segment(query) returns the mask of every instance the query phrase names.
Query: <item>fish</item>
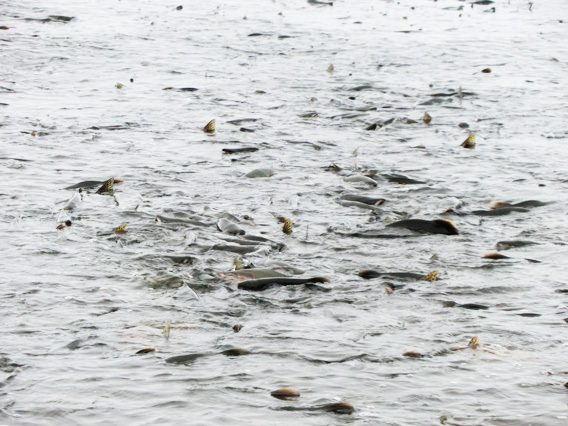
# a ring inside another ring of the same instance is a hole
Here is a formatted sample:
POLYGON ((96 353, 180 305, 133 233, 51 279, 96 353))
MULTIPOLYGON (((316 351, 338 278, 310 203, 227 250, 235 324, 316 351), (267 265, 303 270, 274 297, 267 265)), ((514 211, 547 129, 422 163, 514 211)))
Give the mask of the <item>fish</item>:
POLYGON ((288 411, 317 411, 332 412, 338 414, 351 414, 355 411, 354 407, 351 403, 347 402, 335 402, 337 403, 332 403, 313 406, 306 406, 302 407, 292 406, 278 407, 277 410, 288 411))
POLYGON ((102 186, 95 192, 98 194, 112 193, 113 191, 114 182, 114 178, 110 178, 102 184, 102 186))
POLYGON ((228 281, 233 282, 241 282, 247 280, 255 280, 264 278, 283 277, 287 277, 287 275, 272 269, 256 268, 249 269, 241 269, 233 271, 225 272, 221 272, 217 273, 218 276, 228 281))
POLYGON ((252 291, 262 291, 275 284, 284 286, 305 284, 310 283, 325 283, 330 282, 330 278, 324 277, 298 278, 285 277, 272 277, 268 278, 263 278, 243 281, 238 284, 238 288, 240 289, 252 291))
POLYGON ((368 279, 377 278, 381 278, 405 280, 413 280, 418 281, 423 279, 427 275, 419 273, 403 272, 380 272, 372 270, 361 270, 358 274, 361 278, 368 279))
POLYGON ((341 200, 350 201, 361 203, 373 206, 378 206, 383 204, 386 200, 382 198, 375 197, 371 197, 355 194, 345 194, 340 197, 341 200))
POLYGON ((455 235, 459 234, 457 226, 454 222, 444 219, 429 220, 417 219, 405 219, 407 220, 402 220, 386 225, 389 227, 410 229, 409 230, 421 233, 450 235, 455 235))
POLYGON ((217 223, 217 227, 220 231, 233 235, 243 235, 246 233, 245 230, 235 223, 227 219, 223 218, 221 218, 217 223))
POLYGON ((511 248, 518 248, 533 245, 537 245, 540 243, 530 241, 518 240, 510 240, 508 241, 501 241, 497 242, 496 246, 498 250, 507 250, 511 248))
POLYGON ((495 209, 489 210, 475 210, 470 213, 479 216, 500 216, 507 215, 511 213, 516 212, 525 213, 530 211, 529 209, 520 207, 510 206, 506 206, 508 207, 503 207, 495 209))
POLYGON ((215 119, 213 119, 207 123, 203 128, 202 130, 207 133, 211 133, 215 132, 215 119))
MULTIPOLYGON (((98 186, 102 185, 106 181, 93 180, 89 180, 91 181, 83 181, 65 188, 63 188, 67 190, 76 189, 93 189, 98 186)), ((118 178, 113 178, 115 184, 123 182, 123 180, 118 178)))
POLYGON ((495 201, 490 204, 490 208, 494 210, 496 209, 498 210, 510 208, 524 208, 524 209, 544 206, 550 204, 549 202, 544 202, 536 200, 528 200, 516 203, 511 203, 503 201, 495 201))
POLYGON ((242 153, 255 152, 259 150, 259 148, 253 147, 244 147, 240 148, 223 148, 222 150, 223 154, 233 154, 242 153))

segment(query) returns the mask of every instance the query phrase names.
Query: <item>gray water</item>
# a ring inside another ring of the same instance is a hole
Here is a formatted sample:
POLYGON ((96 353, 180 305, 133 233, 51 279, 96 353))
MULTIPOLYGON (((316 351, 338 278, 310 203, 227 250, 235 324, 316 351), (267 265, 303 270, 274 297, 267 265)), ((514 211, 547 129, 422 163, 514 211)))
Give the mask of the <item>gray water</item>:
POLYGON ((443 415, 449 424, 554 425, 568 422, 566 341, 567 290, 568 102, 568 4, 563 1, 498 1, 486 6, 457 1, 334 1, 333 6, 299 1, 185 2, 129 1, 0 1, 0 67, 1 269, 0 424, 204 424, 258 425, 295 424, 439 424, 443 415), (236 254, 227 250, 245 238, 221 233, 215 223, 228 212, 249 235, 261 236, 285 245, 261 244, 240 259, 263 268, 275 260, 331 280, 328 284, 272 287, 262 292, 246 292, 216 274, 232 270, 236 254), (409 238, 372 239, 349 236, 354 232, 390 232, 387 223, 407 217, 454 220, 460 235, 416 235, 409 238), (494 201, 540 200, 551 204, 504 216, 440 215, 448 206, 464 213, 486 209, 494 201), (63 189, 84 180, 103 180, 120 177, 112 196, 86 192, 74 210, 63 210, 76 191, 63 189), (390 272, 439 273, 437 282, 358 277, 362 269, 390 272), (380 174, 402 174, 425 183, 404 186, 382 178, 375 187, 349 178, 373 170, 380 174), (388 201, 373 210, 339 204, 345 192, 381 197, 388 201), (500 251, 509 259, 491 260, 482 257, 506 239, 539 243, 500 251), (353 414, 282 408, 308 408, 341 401, 353 403, 353 414), (292 401, 275 400, 269 392, 288 385, 300 389, 301 397, 292 401), (183 365, 167 363, 166 358, 187 354, 205 355, 183 365), (272 169, 273 177, 248 179, 245 174, 257 168, 272 169), (222 148, 257 147, 257 152, 229 155, 222 148), (285 236, 278 215, 292 219, 293 233, 285 236), (475 150, 459 146, 472 131, 477 135, 475 150), (237 348, 251 352, 244 356, 224 356, 222 351, 237 348), (217 119, 214 135, 201 130, 210 119, 217 119), (72 16, 72 21, 42 20, 52 15, 72 16), (126 222, 128 232, 116 235, 112 229, 126 222), (167 256, 189 256, 187 263, 176 263, 167 256), (480 340, 477 350, 466 346, 474 335, 480 340), (365 128, 391 119, 395 121, 371 131, 365 128), (425 111, 434 117, 429 125, 421 121, 425 111), (460 305, 474 303, 488 309, 467 309, 460 305), (153 353, 135 354, 145 347, 156 347, 153 353), (162 90, 169 87, 199 89, 195 91, 162 90), (56 230, 67 219, 73 226, 56 230), (417 350, 422 358, 403 356, 417 350))

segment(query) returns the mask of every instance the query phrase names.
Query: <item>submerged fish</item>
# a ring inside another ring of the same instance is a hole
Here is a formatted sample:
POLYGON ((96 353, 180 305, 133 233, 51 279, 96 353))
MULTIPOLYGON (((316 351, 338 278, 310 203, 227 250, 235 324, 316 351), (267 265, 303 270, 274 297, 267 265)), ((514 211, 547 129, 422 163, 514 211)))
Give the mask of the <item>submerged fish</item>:
POLYGON ((299 285, 309 283, 325 283, 330 282, 330 278, 324 277, 298 278, 283 277, 273 277, 269 278, 265 278, 242 281, 242 282, 238 284, 238 288, 240 289, 252 291, 262 291, 266 289, 270 286, 275 284, 284 286, 295 285, 299 285))
POLYGON ((357 274, 362 278, 366 279, 379 278, 387 278, 403 280, 413 280, 417 281, 422 280, 425 276, 425 274, 408 272, 380 272, 373 270, 362 270, 357 274))
POLYGON ((241 269, 233 271, 225 272, 220 272, 216 274, 225 280, 238 283, 247 280, 255 280, 264 278, 279 277, 286 277, 286 275, 273 269, 255 268, 249 269, 241 269))
POLYGON ((511 203, 503 201, 495 201, 490 204, 490 208, 499 210, 507 208, 524 208, 524 209, 544 206, 550 204, 549 202, 544 202, 536 200, 528 200, 516 203, 511 203))
POLYGON ((332 403, 314 406, 308 406, 300 407, 292 406, 278 407, 277 410, 288 411, 317 411, 332 412, 338 414, 352 414, 355 410, 352 404, 348 402, 339 402, 335 403, 332 403))
POLYGON ((503 207, 495 209, 489 210, 475 210, 470 213, 479 216, 500 216, 507 215, 514 212, 520 212, 525 213, 530 211, 529 209, 520 207, 509 206, 503 207))
POLYGON ((345 194, 340 197, 341 200, 350 201, 361 203, 373 206, 378 206, 384 203, 386 200, 382 198, 365 196, 356 194, 345 194))
MULTIPOLYGON (((105 183, 105 181, 100 181, 96 180, 98 181, 83 181, 65 188, 67 190, 83 188, 81 189, 93 189, 105 183)), ((119 183, 123 182, 123 179, 113 178, 113 183, 119 183)))

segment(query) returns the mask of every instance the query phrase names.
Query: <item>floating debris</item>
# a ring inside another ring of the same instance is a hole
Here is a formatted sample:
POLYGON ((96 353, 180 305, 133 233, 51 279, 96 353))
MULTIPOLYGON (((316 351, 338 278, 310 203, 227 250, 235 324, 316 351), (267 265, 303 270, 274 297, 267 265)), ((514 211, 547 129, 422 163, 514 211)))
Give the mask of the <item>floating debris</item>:
POLYGON ((492 72, 491 68, 486 68, 481 71, 483 73, 490 73, 492 72))
POLYGON ((473 133, 469 135, 461 145, 461 146, 465 148, 472 149, 475 147, 475 134, 473 133))
POLYGON ((135 354, 145 354, 150 353, 155 351, 155 348, 153 347, 146 347, 148 348, 144 348, 136 352, 135 354))
POLYGON ((334 71, 334 66, 335 65, 331 64, 327 67, 327 71, 331 73, 332 72, 334 71))
POLYGON ((432 118, 428 112, 425 112, 423 118, 424 123, 429 124, 431 122, 432 118))
POLYGON ((438 274, 438 270, 434 271, 421 278, 422 281, 427 281, 432 282, 436 281, 438 274))
POLYGON ((215 132, 215 119, 210 120, 207 124, 202 130, 207 133, 211 133, 215 132))
POLYGON ((271 392, 271 396, 272 396, 278 399, 285 400, 295 399, 299 397, 300 396, 300 392, 298 389, 290 387, 286 387, 286 388, 277 389, 277 390, 271 392))
POLYGON ((118 89, 122 89, 124 85, 123 84, 118 82, 118 83, 115 84, 115 87, 118 89))
POLYGON ((292 233, 292 222, 289 218, 285 218, 284 223, 282 229, 283 233, 287 234, 288 235, 292 233))
POLYGON ((403 352, 403 356, 414 358, 422 358, 423 356, 422 354, 416 351, 408 351, 404 353, 403 352))

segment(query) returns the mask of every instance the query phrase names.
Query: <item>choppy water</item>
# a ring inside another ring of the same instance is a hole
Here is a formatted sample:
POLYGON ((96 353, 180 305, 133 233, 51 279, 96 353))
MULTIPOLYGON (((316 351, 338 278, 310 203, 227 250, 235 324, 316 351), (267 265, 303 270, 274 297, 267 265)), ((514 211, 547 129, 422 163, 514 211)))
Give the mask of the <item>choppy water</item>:
POLYGON ((127 1, 78 2, 53 0, 0 3, 0 40, 2 65, 0 73, 1 269, 0 423, 7 424, 435 424, 445 415, 449 424, 565 424, 568 418, 566 320, 568 316, 566 266, 568 99, 568 5, 563 1, 501 1, 472 7, 463 1, 335 1, 333 6, 310 4, 306 1, 182 2, 127 1), (260 267, 274 260, 332 279, 329 284, 270 288, 263 292, 246 292, 216 275, 231 270, 235 254, 227 250, 227 237, 215 225, 225 212, 236 216, 247 234, 263 236, 286 246, 262 244, 241 259, 260 267), (461 234, 378 240, 352 237, 348 233, 382 230, 388 221, 410 217, 429 219, 448 217, 457 224, 461 234), (553 203, 507 216, 439 215, 448 207, 461 205, 461 211, 487 210, 493 200, 521 201, 533 199, 553 203), (115 197, 88 192, 73 211, 61 210, 75 192, 63 188, 85 180, 105 180, 112 176, 125 180, 115 188, 115 197), (406 186, 381 179, 376 187, 348 179, 369 170, 406 175, 426 183, 406 186), (390 272, 440 273, 438 282, 359 278, 360 269, 390 272), (382 197, 388 201, 373 211, 338 204, 344 192, 382 197), (350 416, 319 411, 285 411, 286 407, 312 407, 337 401, 350 401, 356 409, 350 416), (539 244, 500 252, 511 258, 495 261, 482 258, 502 240, 528 240, 539 244), (302 391, 296 401, 279 401, 269 392, 289 385, 302 391), (209 354, 184 365, 165 363, 166 358, 190 353, 209 354), (271 168, 273 177, 250 179, 243 175, 257 168, 271 168), (259 147, 259 151, 227 156, 222 148, 259 147), (478 144, 472 151, 459 146, 472 130, 478 144), (247 356, 224 356, 220 352, 234 347, 251 351, 247 356), (295 231, 283 235, 280 215, 291 218, 295 231), (217 131, 211 136, 200 129, 215 117, 217 131), (451 347, 464 347, 477 335, 479 348, 451 351, 451 347), (73 16, 72 21, 37 21, 52 15, 73 16), (113 228, 128 222, 126 234, 113 234, 113 228), (177 263, 167 256, 191 256, 187 263, 177 263), (55 226, 69 218, 74 225, 59 231, 55 226), (489 309, 471 310, 458 305, 483 304, 489 309), (136 356, 137 350, 152 346, 156 352, 136 356), (421 121, 425 110, 434 118, 428 126, 421 121), (366 127, 395 118, 373 132, 366 127), (422 358, 402 356, 408 351, 419 351, 422 358), (432 96, 460 91, 464 96, 432 96), (344 169, 338 173, 329 170, 331 163, 344 169), (162 330, 171 321, 169 340, 162 330), (190 92, 162 88, 197 88, 190 92))

